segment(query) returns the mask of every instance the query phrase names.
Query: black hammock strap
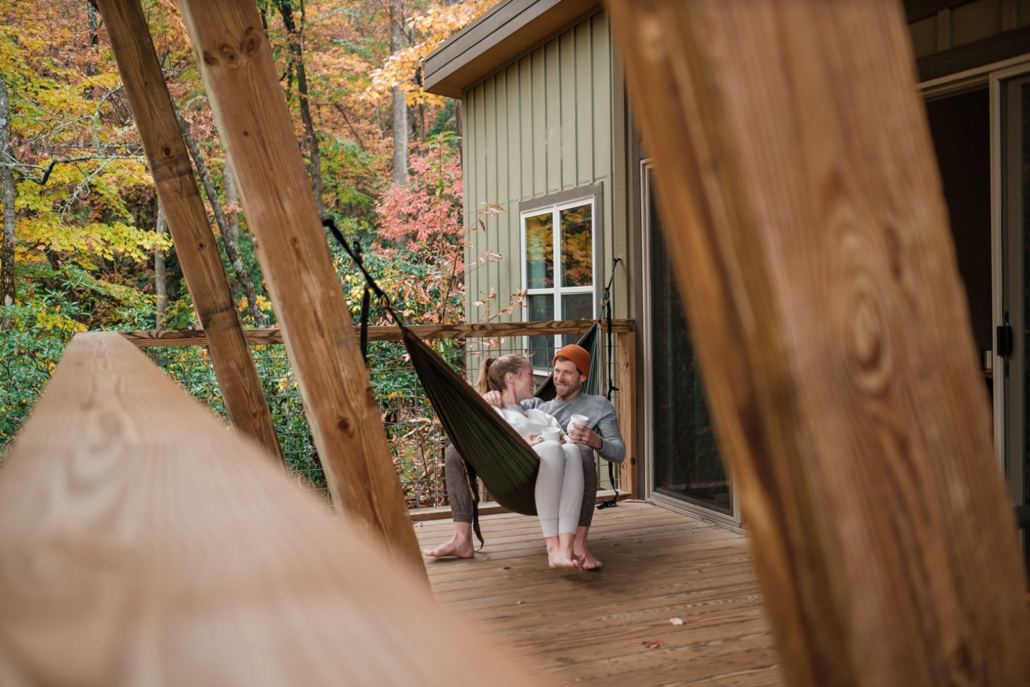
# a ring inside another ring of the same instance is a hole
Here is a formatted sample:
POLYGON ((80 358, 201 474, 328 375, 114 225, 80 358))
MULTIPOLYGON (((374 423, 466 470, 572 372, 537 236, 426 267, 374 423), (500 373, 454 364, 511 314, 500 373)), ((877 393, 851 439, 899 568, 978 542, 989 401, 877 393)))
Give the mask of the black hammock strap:
MULTIPOLYGON (((606 336, 606 361, 608 366, 606 398, 610 403, 614 392, 620 389, 614 385, 613 331, 612 320, 611 290, 615 275, 615 269, 622 258, 613 258, 612 271, 604 291, 601 306, 602 317, 606 322, 607 327, 606 336)), ((615 487, 615 473, 614 464, 608 461, 609 482, 615 492, 612 497, 597 506, 598 510, 617 506, 618 493, 615 487)))
MULTIPOLYGON (((358 252, 349 245, 331 217, 323 217, 323 223, 358 266, 371 289, 402 333, 402 340, 421 384, 449 438, 468 466, 472 483, 478 475, 497 502, 509 510, 528 515, 536 515, 534 488, 539 462, 535 452, 515 430, 460 376, 434 351, 406 327, 393 308, 389 298, 362 264, 358 252)), ((472 493, 474 504, 478 504, 478 489, 472 493)), ((478 513, 474 513, 475 524, 478 531, 478 513)))

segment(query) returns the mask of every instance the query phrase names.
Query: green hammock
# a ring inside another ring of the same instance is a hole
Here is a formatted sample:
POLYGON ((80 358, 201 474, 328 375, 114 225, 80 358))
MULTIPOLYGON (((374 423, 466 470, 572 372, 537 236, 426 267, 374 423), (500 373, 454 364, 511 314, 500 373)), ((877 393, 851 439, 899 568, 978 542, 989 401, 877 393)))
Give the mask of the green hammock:
MULTIPOLYGON (((451 442, 470 468, 470 472, 481 479, 494 499, 509 511, 535 516, 535 483, 539 460, 535 452, 495 409, 491 406, 433 350, 408 329, 402 326, 403 341, 417 375, 451 442)), ((586 387, 599 376, 597 349, 599 323, 595 322, 579 342, 591 355, 591 368, 586 387)), ((548 400, 555 398, 555 390, 551 376, 537 390, 536 396, 548 400)))
MULTIPOLYGON (((332 217, 326 216, 321 220, 362 271, 367 284, 362 310, 362 344, 364 348, 368 303, 367 289, 374 291, 402 333, 402 339, 416 373, 449 438, 468 466, 474 504, 474 530, 482 543, 478 525, 478 495, 475 485, 476 476, 481 478, 494 499, 508 510, 527 515, 536 515, 535 484, 539 463, 538 456, 525 440, 460 376, 434 351, 416 335, 407 329, 390 304, 390 300, 367 271, 361 258, 360 250, 353 250, 339 231, 332 217)), ((600 324, 597 320, 579 342, 591 355, 591 370, 584 388, 587 393, 597 393, 599 373, 597 345, 600 324)), ((536 395, 545 400, 554 399, 553 374, 539 388, 536 395)))

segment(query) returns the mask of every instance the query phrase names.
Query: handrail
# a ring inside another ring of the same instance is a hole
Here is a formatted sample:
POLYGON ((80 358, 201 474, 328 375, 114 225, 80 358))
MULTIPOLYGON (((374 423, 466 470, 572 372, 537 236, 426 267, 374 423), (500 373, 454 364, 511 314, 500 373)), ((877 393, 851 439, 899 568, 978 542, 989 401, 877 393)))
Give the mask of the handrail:
MULTIPOLYGON (((485 338, 507 336, 530 336, 584 333, 594 322, 587 320, 560 320, 505 323, 442 324, 432 325, 412 325, 407 328, 425 340, 485 338)), ((207 345, 207 336, 204 330, 159 330, 155 331, 132 331, 119 333, 129 342, 141 348, 155 347, 196 346, 207 345)), ((280 328, 244 329, 248 344, 253 346, 284 344, 280 328)), ((394 326, 370 326, 368 330, 368 341, 389 341, 401 339, 400 330, 394 326)), ((635 331, 635 321, 631 319, 612 319, 612 333, 629 333, 635 331)))
POLYGON ((11 448, 0 473, 0 674, 13 684, 134 684, 155 681, 171 684, 413 684, 425 682, 427 666, 445 662, 449 685, 481 684, 483 674, 499 685, 528 684, 517 667, 433 603, 427 589, 373 541, 358 523, 331 515, 259 454, 259 446, 227 428, 181 390, 142 354, 114 333, 78 334, 68 347, 42 397, 11 448))

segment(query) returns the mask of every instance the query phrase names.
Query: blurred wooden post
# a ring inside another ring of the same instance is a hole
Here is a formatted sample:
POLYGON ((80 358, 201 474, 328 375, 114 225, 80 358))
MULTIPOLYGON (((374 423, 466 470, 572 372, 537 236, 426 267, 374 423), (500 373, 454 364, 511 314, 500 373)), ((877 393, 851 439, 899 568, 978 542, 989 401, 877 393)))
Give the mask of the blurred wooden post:
POLYGON ((639 498, 639 487, 636 420, 636 401, 640 392, 636 384, 636 331, 629 331, 616 334, 616 377, 619 390, 616 409, 619 420, 621 432, 626 445, 626 458, 619 468, 619 486, 621 491, 629 492, 630 498, 639 498))
POLYGON ((351 318, 332 261, 316 204, 255 0, 182 1, 181 6, 222 140, 230 153, 244 213, 257 243, 258 254, 335 506, 375 530, 388 542, 401 564, 427 582, 426 574, 379 413, 353 329, 351 318))
POLYGON ((117 333, 78 334, 68 347, 42 397, 5 456, 0 481, 0 685, 321 685, 415 685, 435 687, 532 684, 513 662, 433 603, 426 587, 412 578, 360 524, 333 517, 280 469, 258 458, 256 447, 222 425, 117 333))
POLYGON ((1024 686, 1030 674, 1030 627, 1011 507, 992 451, 990 422, 929 133, 914 81, 914 64, 900 3, 889 0, 609 0, 615 34, 645 141, 656 159, 658 197, 670 258, 687 310, 724 455, 748 518, 759 575, 789 685, 1024 686))
POLYGON ((211 359, 230 419, 236 428, 258 441, 271 456, 282 458, 272 418, 243 330, 195 178, 188 153, 177 124, 171 102, 139 0, 97 0, 143 145, 181 266, 202 327, 208 336, 211 359))

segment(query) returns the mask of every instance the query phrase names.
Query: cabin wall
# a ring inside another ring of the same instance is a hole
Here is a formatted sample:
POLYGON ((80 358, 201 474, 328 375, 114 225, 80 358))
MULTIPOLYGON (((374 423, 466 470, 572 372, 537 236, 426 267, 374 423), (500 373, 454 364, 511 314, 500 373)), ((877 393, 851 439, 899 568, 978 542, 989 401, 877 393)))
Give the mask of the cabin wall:
MULTIPOLYGON (((943 7, 935 12, 909 22, 909 29, 916 59, 924 58, 991 38, 1004 32, 1030 25, 1030 0, 974 0, 970 2, 940 3, 943 7)), ((908 6, 917 4, 909 1, 908 6)))
MULTIPOLYGON (((476 228, 481 219, 486 227, 471 235, 467 261, 474 267, 485 250, 500 253, 504 259, 476 267, 467 277, 467 321, 481 321, 485 308, 474 304, 494 289, 498 297, 490 306, 492 313, 508 305, 512 294, 522 290, 519 204, 560 192, 601 184, 603 190, 601 212, 603 225, 595 235, 600 243, 597 283, 609 274, 612 257, 625 250, 626 236, 614 236, 613 187, 613 59, 607 13, 601 11, 586 17, 512 61, 500 71, 464 90, 465 140, 463 151, 466 228, 476 228), (500 206, 504 211, 493 218, 481 214, 487 204, 500 206)), ((521 309, 494 321, 522 321, 521 309)))

